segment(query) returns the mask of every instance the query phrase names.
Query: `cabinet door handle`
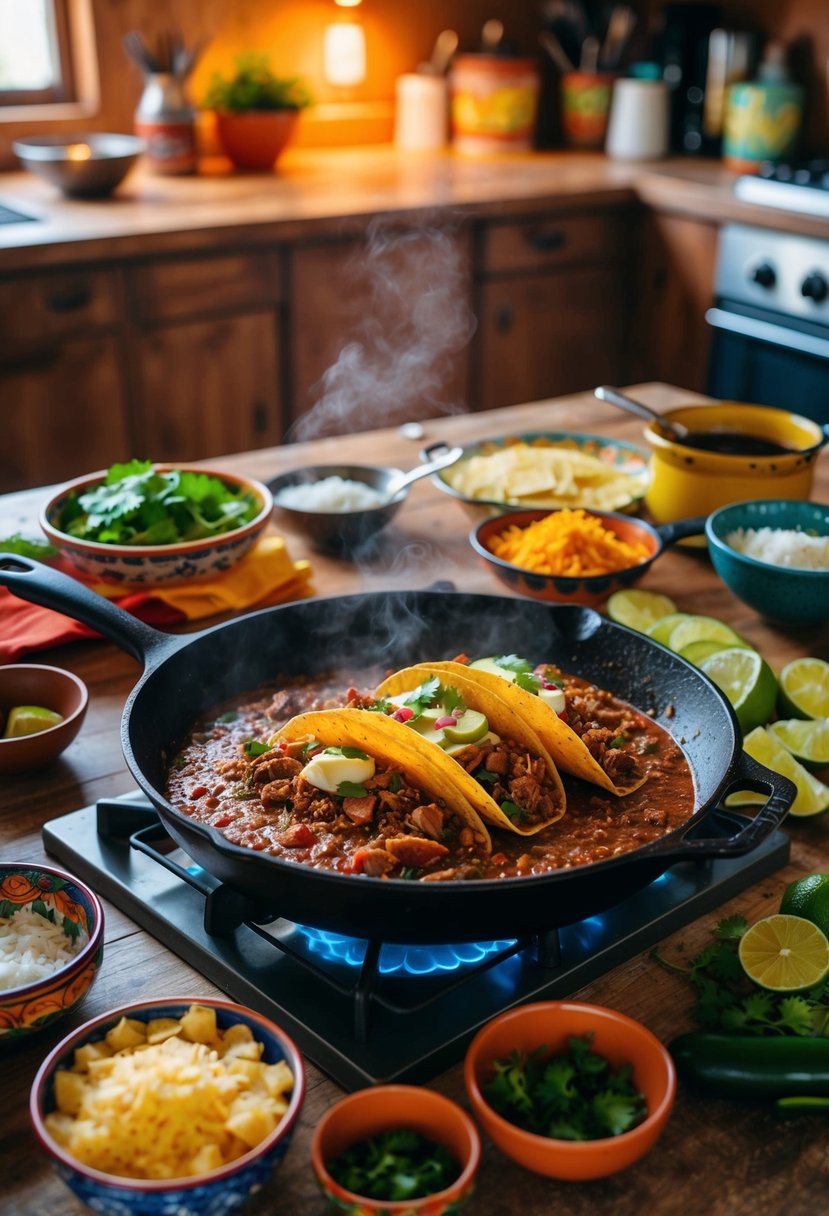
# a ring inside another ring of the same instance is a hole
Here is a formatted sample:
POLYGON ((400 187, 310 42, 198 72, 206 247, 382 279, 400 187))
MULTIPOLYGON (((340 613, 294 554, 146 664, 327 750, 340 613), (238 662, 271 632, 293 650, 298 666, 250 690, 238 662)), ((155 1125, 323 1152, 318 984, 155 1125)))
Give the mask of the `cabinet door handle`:
POLYGON ((90 303, 92 296, 89 286, 84 284, 68 288, 62 291, 57 291, 47 297, 47 306, 53 313, 65 313, 79 310, 85 307, 90 303))
POLYGON ((533 230, 527 232, 525 236, 526 242, 531 248, 538 252, 553 251, 563 248, 567 241, 566 233, 561 230, 533 230))
POLYGON ((510 303, 505 302, 498 305, 495 310, 494 317, 494 323, 496 331, 500 333, 508 333, 512 327, 514 319, 514 310, 510 303))
POLYGON ((258 401, 253 404, 252 414, 253 430, 255 434, 265 434, 267 427, 267 408, 264 402, 258 401))

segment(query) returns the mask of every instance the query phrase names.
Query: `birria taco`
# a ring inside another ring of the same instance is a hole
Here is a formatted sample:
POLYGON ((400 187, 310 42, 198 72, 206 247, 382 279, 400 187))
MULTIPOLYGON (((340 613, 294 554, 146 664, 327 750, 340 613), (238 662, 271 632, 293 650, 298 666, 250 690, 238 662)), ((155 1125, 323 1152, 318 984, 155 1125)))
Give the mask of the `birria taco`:
POLYGON ((298 834, 297 847, 323 850, 341 857, 340 870, 377 877, 435 880, 470 875, 491 852, 490 834, 464 792, 463 772, 433 746, 393 720, 357 709, 311 711, 294 717, 269 739, 266 748, 253 761, 252 781, 260 787, 263 806, 275 815, 277 831, 298 834))
POLYGON ((376 688, 374 708, 404 724, 407 735, 427 742, 441 759, 451 761, 452 770, 462 779, 464 792, 481 818, 488 823, 521 835, 531 836, 563 816, 567 800, 556 766, 540 738, 495 692, 470 679, 462 665, 455 665, 450 677, 430 664, 421 664, 393 673, 376 688))
POLYGON ((620 796, 639 788, 647 778, 641 769, 631 748, 625 745, 624 731, 608 728, 588 713, 578 712, 583 708, 584 694, 569 690, 559 672, 541 667, 534 671, 527 660, 514 654, 477 660, 468 664, 456 661, 430 663, 428 667, 450 681, 461 676, 500 696, 510 707, 539 737, 561 771, 580 778, 620 796), (548 678, 537 673, 546 669, 548 678))

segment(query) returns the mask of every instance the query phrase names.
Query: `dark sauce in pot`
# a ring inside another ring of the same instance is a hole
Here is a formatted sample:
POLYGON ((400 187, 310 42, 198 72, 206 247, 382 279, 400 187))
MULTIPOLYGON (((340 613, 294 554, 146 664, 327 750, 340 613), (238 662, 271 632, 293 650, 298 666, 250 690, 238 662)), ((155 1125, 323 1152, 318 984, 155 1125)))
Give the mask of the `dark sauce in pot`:
POLYGON ((682 446, 713 452, 725 455, 766 457, 786 455, 798 450, 757 435, 738 431, 727 431, 712 430, 708 431, 693 431, 680 442, 682 446))

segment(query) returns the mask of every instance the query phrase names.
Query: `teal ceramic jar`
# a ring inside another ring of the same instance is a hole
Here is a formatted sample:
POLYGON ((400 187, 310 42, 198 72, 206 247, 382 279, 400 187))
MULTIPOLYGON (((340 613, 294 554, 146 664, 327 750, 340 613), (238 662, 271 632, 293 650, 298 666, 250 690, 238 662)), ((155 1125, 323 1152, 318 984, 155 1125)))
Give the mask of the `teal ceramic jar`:
POLYGON ((752 171, 763 161, 782 161, 791 156, 795 150, 803 113, 803 89, 799 84, 786 82, 741 83, 730 86, 727 95, 723 135, 723 159, 730 167, 740 171, 752 171))

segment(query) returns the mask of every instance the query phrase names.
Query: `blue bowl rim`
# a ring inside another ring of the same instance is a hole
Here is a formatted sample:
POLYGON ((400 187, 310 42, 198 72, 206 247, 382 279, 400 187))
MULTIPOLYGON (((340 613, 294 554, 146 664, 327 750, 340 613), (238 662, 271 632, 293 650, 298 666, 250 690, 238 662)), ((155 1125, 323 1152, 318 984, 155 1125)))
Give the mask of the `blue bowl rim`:
POLYGON ((92 909, 93 923, 88 941, 81 948, 63 967, 44 978, 25 985, 3 989, 0 993, 0 1008, 8 1000, 18 1001, 35 995, 46 984, 51 988, 56 980, 67 981, 84 969, 103 945, 105 925, 105 916, 103 906, 97 894, 83 882, 67 871, 41 863, 2 861, 0 865, 0 878, 7 872, 29 871, 64 879, 78 890, 92 909))
MULTIPOLYGON (((791 499, 752 499, 728 504, 719 508, 708 516, 705 527, 707 540, 714 550, 733 560, 744 564, 749 568, 766 575, 774 571, 785 577, 797 576, 815 580, 826 578, 829 571, 804 568, 776 566, 740 552, 727 544, 717 528, 723 526, 722 521, 731 512, 736 512, 748 508, 781 504, 787 506, 792 506, 795 510, 813 507, 823 511, 826 517, 827 527, 826 535, 829 536, 829 504, 815 502, 811 500, 791 499)), ((730 526, 751 526, 744 523, 739 525, 735 524, 730 526)), ((759 526, 773 526, 767 522, 759 526)))
POLYGON ((42 1149, 62 1167, 103 1187, 117 1191, 140 1192, 150 1195, 191 1190, 222 1182, 248 1167, 292 1133, 304 1101, 306 1085, 306 1074, 301 1054, 293 1040, 282 1028, 265 1016, 250 1008, 224 999, 204 996, 147 999, 111 1009, 89 1020, 63 1038, 46 1057, 37 1071, 30 1090, 29 1112, 34 1131, 42 1149), (134 1017, 146 1012, 146 1020, 178 1008, 185 1012, 193 1004, 208 1006, 217 1011, 221 1027, 223 1014, 226 1026, 247 1019, 278 1040, 294 1077, 294 1084, 288 1109, 276 1128, 262 1141, 234 1161, 203 1174, 160 1180, 138 1179, 111 1175, 85 1165, 57 1145, 46 1130, 41 1113, 45 1089, 60 1064, 69 1059, 75 1048, 90 1039, 93 1032, 100 1030, 100 1037, 123 1017, 134 1017))

